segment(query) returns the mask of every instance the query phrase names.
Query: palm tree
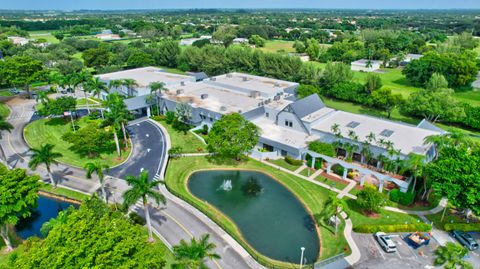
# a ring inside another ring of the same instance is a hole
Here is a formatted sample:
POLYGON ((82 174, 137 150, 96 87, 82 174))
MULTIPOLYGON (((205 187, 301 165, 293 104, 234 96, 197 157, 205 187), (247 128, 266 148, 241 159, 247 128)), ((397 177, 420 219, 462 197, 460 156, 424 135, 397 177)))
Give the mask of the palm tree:
MULTIPOLYGON (((2 134, 4 131, 11 132, 14 128, 11 124, 0 117, 0 141, 3 137, 2 134)), ((7 163, 7 158, 4 151, 0 143, 0 149, 1 159, 6 165, 7 163)))
POLYGON ((82 86, 81 88, 84 93, 84 96, 87 108, 88 113, 90 113, 90 109, 88 100, 88 96, 87 93, 89 93, 92 91, 91 82, 93 79, 92 75, 89 73, 83 71, 78 74, 78 81, 82 86))
POLYGON ((127 95, 129 96, 133 96, 133 88, 138 86, 138 83, 133 79, 125 79, 122 81, 122 85, 126 87, 128 91, 127 95))
POLYGON ((48 144, 42 145, 38 149, 32 148, 31 150, 33 153, 29 162, 28 165, 32 170, 36 170, 36 169, 40 164, 44 164, 46 167, 48 175, 53 186, 56 187, 56 182, 53 177, 50 168, 52 164, 57 164, 59 163, 55 160, 63 156, 61 153, 53 151, 54 145, 46 143, 48 144))
MULTIPOLYGON (((404 171, 409 170, 414 178, 413 188, 412 189, 412 194, 414 191, 417 180, 417 178, 422 176, 423 174, 423 170, 425 162, 425 156, 420 155, 413 153, 409 153, 408 158, 405 163, 405 165, 402 170, 401 168, 401 173, 406 172, 404 171)), ((424 180, 424 187, 426 190, 426 180, 424 180)))
MULTIPOLYGON (((130 113, 124 104, 122 96, 116 93, 108 94, 107 98, 106 105, 108 109, 107 116, 107 124, 113 127, 114 131, 122 129, 124 142, 126 148, 128 148, 128 142, 125 124, 129 119, 130 113)), ((114 133, 116 142, 119 141, 115 131, 114 133)), ((119 145, 117 142, 117 148, 119 151, 119 145)), ((119 155, 120 157, 120 152, 119 155)))
POLYGON ((207 258, 212 260, 217 259, 221 259, 221 257, 214 251, 217 246, 213 243, 209 242, 210 234, 203 234, 198 242, 195 238, 191 239, 190 243, 188 243, 182 239, 179 245, 173 247, 174 253, 179 263, 174 266, 176 268, 186 268, 191 269, 204 268, 208 268, 205 264, 205 259, 207 258))
POLYGON ((37 91, 36 100, 37 104, 39 101, 43 104, 45 104, 48 100, 48 93, 45 91, 37 91))
MULTIPOLYGON (((57 72, 53 72, 49 74, 48 78, 48 82, 51 84, 57 84, 55 85, 60 86, 62 83, 64 79, 64 77, 61 73, 57 72)), ((58 92, 58 87, 55 87, 56 92, 58 92)))
POLYGON ((163 82, 151 82, 149 86, 151 90, 151 92, 155 94, 155 101, 157 108, 157 112, 158 116, 160 114, 160 110, 158 94, 162 95, 162 91, 164 91, 166 90, 165 85, 163 82))
POLYGON ((123 85, 123 81, 121 80, 110 80, 108 85, 108 89, 110 90, 112 89, 121 87, 123 85))
POLYGON ((186 103, 181 102, 177 104, 176 108, 176 112, 178 116, 178 119, 180 122, 187 123, 189 122, 192 116, 192 109, 190 105, 186 103))
POLYGON ((333 215, 335 216, 335 236, 337 233, 338 228, 338 224, 337 222, 338 216, 341 211, 346 205, 344 200, 340 198, 339 198, 335 195, 330 195, 325 204, 324 213, 323 213, 326 218, 328 218, 333 215))
POLYGON ((124 205, 128 207, 136 203, 141 198, 144 208, 147 225, 149 236, 149 241, 153 241, 152 227, 150 218, 148 198, 154 199, 157 204, 161 203, 165 204, 166 200, 164 196, 158 192, 154 191, 153 188, 158 187, 159 184, 164 184, 164 182, 155 180, 150 182, 149 176, 147 171, 142 171, 138 177, 131 176, 127 176, 126 179, 128 185, 132 187, 123 194, 124 201, 124 205))
POLYGON ((104 92, 108 93, 109 90, 106 85, 105 82, 101 81, 98 77, 91 77, 93 78, 89 81, 88 85, 90 89, 91 93, 99 99, 101 99, 101 93, 104 92))
POLYGON ((86 176, 87 178, 91 178, 93 173, 96 173, 99 179, 99 181, 101 185, 102 196, 104 199, 106 203, 107 201, 107 197, 104 184, 105 174, 109 171, 110 167, 108 165, 100 163, 99 161, 94 161, 96 162, 90 162, 85 164, 84 169, 87 171, 86 176))
POLYGON ((376 135, 372 132, 370 132, 366 137, 366 142, 368 142, 368 144, 371 144, 376 141, 376 135))
POLYGON ((468 253, 468 249, 467 249, 456 243, 449 242, 444 246, 440 246, 435 250, 435 254, 436 258, 434 264, 438 266, 444 265, 444 268, 449 269, 454 269, 458 268, 465 269, 473 269, 473 266, 467 261, 463 259, 468 253))

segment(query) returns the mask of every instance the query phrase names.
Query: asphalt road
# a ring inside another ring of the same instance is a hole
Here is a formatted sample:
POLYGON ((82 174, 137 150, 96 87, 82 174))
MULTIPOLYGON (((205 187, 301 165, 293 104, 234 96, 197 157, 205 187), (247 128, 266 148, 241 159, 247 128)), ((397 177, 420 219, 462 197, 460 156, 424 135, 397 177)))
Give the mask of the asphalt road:
MULTIPOLYGON (((168 199, 165 206, 151 208, 152 222, 157 234, 169 247, 178 244, 181 239, 189 241, 193 236, 198 237, 208 232, 211 236, 211 241, 215 243, 217 247, 216 251, 223 258, 215 262, 208 261, 207 265, 211 268, 263 268, 235 241, 217 225, 200 212, 185 202, 170 193, 162 186, 159 191, 168 199)), ((114 202, 121 202, 121 195, 128 187, 125 181, 121 179, 127 175, 138 175, 142 169, 149 171, 150 177, 154 179, 165 159, 166 154, 165 137, 160 128, 150 121, 136 122, 128 126, 133 145, 133 150, 127 162, 117 167, 112 168, 110 172, 111 178, 107 179, 106 184, 114 202)), ((34 109, 35 101, 18 98, 15 98, 8 103, 12 111, 8 120, 14 127, 14 131, 5 134, 0 142, 6 154, 10 166, 28 169, 29 149, 23 138, 23 127, 34 118, 34 109)), ((59 186, 76 190, 89 194, 99 192, 100 185, 96 179, 86 179, 84 170, 62 164, 51 167, 59 186)), ((45 167, 39 167, 35 172, 48 182, 45 167)), ((133 210, 142 215, 145 209, 140 205, 135 205, 133 210)))

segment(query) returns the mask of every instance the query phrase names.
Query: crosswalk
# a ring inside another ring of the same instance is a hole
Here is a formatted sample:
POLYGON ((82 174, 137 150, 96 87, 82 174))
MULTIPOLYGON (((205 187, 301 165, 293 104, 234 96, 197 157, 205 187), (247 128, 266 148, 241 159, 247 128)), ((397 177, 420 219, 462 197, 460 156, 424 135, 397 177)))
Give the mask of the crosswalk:
POLYGON ((7 119, 8 120, 24 119, 28 119, 33 118, 31 117, 35 114, 32 112, 27 112, 25 113, 20 114, 18 113, 14 113, 10 115, 7 119))
POLYGON ((156 180, 162 180, 160 178, 160 174, 157 173, 157 175, 156 173, 153 179, 156 180))

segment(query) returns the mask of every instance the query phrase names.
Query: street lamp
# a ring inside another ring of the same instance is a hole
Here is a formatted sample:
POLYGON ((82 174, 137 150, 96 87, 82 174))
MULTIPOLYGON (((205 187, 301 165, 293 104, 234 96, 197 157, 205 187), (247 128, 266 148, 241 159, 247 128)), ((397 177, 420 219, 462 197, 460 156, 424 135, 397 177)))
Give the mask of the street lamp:
POLYGON ((305 248, 306 247, 301 247, 301 252, 300 267, 298 268, 302 269, 303 265, 303 259, 305 248))

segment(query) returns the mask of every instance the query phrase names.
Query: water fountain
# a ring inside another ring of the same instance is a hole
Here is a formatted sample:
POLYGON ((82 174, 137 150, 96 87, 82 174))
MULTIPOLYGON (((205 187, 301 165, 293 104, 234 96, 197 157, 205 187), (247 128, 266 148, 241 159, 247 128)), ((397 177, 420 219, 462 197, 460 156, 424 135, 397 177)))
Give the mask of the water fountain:
POLYGON ((232 189, 232 181, 228 179, 229 180, 224 180, 219 189, 226 191, 231 191, 232 189))

